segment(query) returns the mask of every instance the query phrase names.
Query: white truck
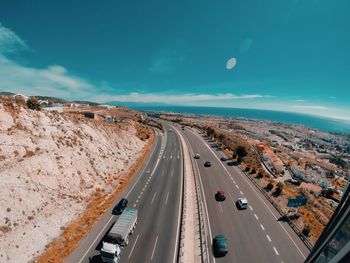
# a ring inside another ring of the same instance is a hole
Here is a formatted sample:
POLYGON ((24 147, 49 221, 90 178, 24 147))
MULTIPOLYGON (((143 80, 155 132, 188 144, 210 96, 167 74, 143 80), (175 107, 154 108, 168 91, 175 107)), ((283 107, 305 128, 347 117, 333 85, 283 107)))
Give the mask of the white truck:
POLYGON ((115 263, 119 261, 121 253, 121 247, 125 246, 129 243, 128 239, 129 235, 133 233, 137 223, 137 210, 134 208, 125 208, 123 212, 119 218, 111 229, 108 234, 108 241, 103 243, 101 251, 102 262, 115 263))

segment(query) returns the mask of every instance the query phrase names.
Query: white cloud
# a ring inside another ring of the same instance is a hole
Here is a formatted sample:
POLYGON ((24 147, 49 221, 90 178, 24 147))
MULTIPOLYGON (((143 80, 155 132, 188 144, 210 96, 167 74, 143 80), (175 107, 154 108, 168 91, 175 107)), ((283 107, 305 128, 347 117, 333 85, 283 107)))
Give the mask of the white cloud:
POLYGON ((325 110, 328 108, 324 106, 314 105, 295 105, 292 107, 296 108, 301 109, 319 110, 325 110))
POLYGON ((306 100, 301 99, 299 99, 295 101, 299 102, 304 102, 306 100))
POLYGON ((167 95, 169 94, 141 93, 134 92, 126 95, 110 96, 101 95, 94 98, 100 102, 109 101, 132 102, 160 103, 176 104, 183 105, 195 105, 200 102, 215 102, 233 100, 244 100, 264 98, 271 98, 271 96, 267 95, 252 94, 244 95, 236 95, 231 93, 219 94, 194 94, 190 93, 186 94, 175 94, 167 95))
POLYGON ((235 66, 237 62, 236 58, 231 58, 227 61, 226 66, 226 68, 229 70, 233 69, 235 66))
POLYGON ((92 89, 99 89, 95 85, 84 79, 71 74, 63 67, 59 65, 52 65, 46 68, 38 68, 22 65, 8 58, 6 54, 17 53, 24 50, 28 50, 28 47, 24 41, 12 31, 0 24, 0 91, 7 91, 29 95, 41 95, 56 96, 68 99, 79 98, 83 98, 88 96, 92 89))
POLYGON ((16 52, 19 50, 23 50, 28 49, 28 48, 25 42, 15 33, 11 30, 5 27, 0 23, 0 53, 3 54, 16 52))

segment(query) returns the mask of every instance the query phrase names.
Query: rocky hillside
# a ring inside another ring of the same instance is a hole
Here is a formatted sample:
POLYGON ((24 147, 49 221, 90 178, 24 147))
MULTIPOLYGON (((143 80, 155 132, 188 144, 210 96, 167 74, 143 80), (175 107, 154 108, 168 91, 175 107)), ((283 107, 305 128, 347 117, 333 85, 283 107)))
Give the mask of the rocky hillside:
POLYGON ((104 120, 91 120, 78 114, 59 113, 40 111, 33 111, 23 107, 6 106, 0 100, 0 239, 0 262, 28 262, 42 253, 50 242, 61 234, 66 225, 83 212, 93 196, 98 192, 102 192, 106 194, 113 193, 132 165, 136 162, 147 142, 145 133, 149 132, 131 120, 118 124, 105 122, 104 120))

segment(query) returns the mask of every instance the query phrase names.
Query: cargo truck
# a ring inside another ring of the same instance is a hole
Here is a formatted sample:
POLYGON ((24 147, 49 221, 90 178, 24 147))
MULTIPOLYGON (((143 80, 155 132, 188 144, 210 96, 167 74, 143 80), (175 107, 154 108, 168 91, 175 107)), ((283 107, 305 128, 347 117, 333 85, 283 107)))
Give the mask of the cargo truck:
POLYGON ((130 234, 132 234, 136 226, 137 222, 137 210, 134 208, 125 208, 123 212, 118 219, 109 232, 107 236, 108 240, 105 242, 103 242, 103 246, 101 250, 101 256, 103 262, 113 263, 117 263, 119 261, 121 252, 121 247, 126 246, 129 242, 128 238, 130 234))

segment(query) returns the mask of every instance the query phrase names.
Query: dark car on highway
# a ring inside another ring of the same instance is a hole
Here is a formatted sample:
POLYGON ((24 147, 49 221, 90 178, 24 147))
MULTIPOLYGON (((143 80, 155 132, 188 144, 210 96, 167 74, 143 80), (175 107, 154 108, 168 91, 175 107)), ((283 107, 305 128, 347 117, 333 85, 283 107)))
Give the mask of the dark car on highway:
POLYGON ((204 164, 205 167, 211 167, 211 162, 210 161, 206 161, 204 164))
POLYGON ((227 161, 228 160, 227 157, 221 157, 220 160, 223 161, 227 161))
POLYGON ((214 256, 217 257, 221 257, 225 256, 228 252, 227 240, 226 239, 224 236, 225 235, 217 235, 213 240, 213 248, 214 256))
POLYGON ((113 214, 118 215, 122 214, 123 210, 127 207, 128 203, 128 200, 124 198, 122 198, 119 202, 114 208, 112 212, 113 214))
POLYGON ((215 195, 215 199, 218 201, 224 201, 226 199, 224 191, 217 191, 217 193, 215 195))

